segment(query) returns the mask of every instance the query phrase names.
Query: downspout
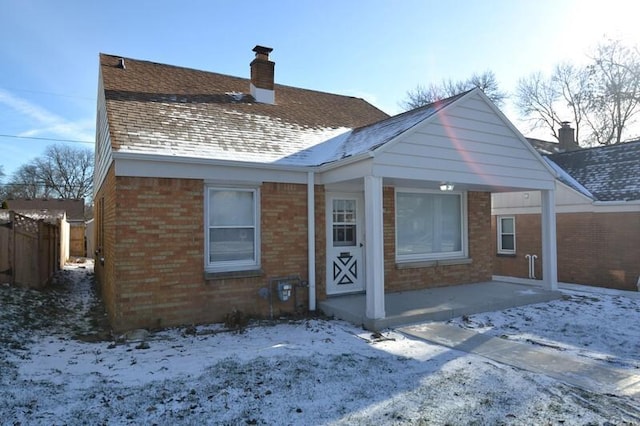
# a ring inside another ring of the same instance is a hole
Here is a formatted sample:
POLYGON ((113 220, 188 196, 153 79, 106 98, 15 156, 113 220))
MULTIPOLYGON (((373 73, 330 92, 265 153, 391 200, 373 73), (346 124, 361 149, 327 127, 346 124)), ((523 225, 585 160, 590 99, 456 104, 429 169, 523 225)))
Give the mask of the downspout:
POLYGON ((307 201, 308 207, 307 211, 308 217, 308 273, 309 295, 309 311, 316 311, 316 295, 315 252, 315 181, 314 172, 310 171, 307 175, 307 201))

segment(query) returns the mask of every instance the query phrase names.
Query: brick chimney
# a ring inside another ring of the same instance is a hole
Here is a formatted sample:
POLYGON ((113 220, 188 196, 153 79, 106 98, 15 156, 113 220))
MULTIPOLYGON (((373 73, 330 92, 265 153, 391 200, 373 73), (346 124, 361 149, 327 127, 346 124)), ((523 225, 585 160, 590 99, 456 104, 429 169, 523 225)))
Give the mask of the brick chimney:
POLYGON ((575 130, 570 126, 570 122, 565 121, 561 123, 561 126, 558 130, 559 148, 561 152, 571 151, 579 149, 579 145, 575 141, 575 130))
POLYGON ((275 63, 269 60, 269 54, 274 49, 257 45, 252 50, 257 54, 250 65, 251 73, 250 93, 258 103, 275 104, 274 79, 274 71, 275 63))

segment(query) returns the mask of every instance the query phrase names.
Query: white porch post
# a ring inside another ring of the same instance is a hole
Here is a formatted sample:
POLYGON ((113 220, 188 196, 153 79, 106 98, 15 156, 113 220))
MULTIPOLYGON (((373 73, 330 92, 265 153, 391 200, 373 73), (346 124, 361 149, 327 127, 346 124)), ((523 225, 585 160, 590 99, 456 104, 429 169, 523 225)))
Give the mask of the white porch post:
POLYGON ((543 190, 541 193, 541 218, 543 277, 543 281, 546 288, 554 291, 558 289, 557 272, 557 253, 556 230, 555 192, 556 190, 543 190))
POLYGON ((316 276, 315 263, 316 259, 315 254, 315 178, 313 172, 308 172, 307 179, 307 196, 308 244, 308 273, 309 295, 309 311, 316 311, 316 276))
POLYGON ((365 275, 366 283, 366 318, 371 319, 385 319, 384 282, 384 261, 383 238, 383 189, 381 177, 365 176, 364 181, 365 215, 365 261, 366 271, 365 275))

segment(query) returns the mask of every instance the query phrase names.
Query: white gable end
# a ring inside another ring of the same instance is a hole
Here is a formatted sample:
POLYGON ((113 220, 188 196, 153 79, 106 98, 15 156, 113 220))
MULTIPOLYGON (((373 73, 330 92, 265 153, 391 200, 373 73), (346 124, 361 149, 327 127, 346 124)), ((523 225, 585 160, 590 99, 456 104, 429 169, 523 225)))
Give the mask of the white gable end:
POLYGON ((374 174, 391 178, 424 180, 440 182, 444 181, 483 187, 493 190, 511 190, 519 188, 538 189, 554 189, 554 177, 547 166, 509 122, 486 98, 480 91, 473 91, 379 149, 375 157, 374 174))

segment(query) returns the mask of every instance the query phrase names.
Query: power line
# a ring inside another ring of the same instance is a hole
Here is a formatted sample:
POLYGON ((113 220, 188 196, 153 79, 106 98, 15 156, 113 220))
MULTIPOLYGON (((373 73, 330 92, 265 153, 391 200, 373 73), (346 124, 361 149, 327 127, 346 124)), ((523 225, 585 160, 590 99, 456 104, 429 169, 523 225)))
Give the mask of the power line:
POLYGON ((45 140, 52 141, 67 142, 76 143, 93 144, 96 142, 94 141, 85 141, 65 139, 54 138, 40 137, 36 137, 24 136, 14 135, 0 134, 0 137, 23 139, 45 140))
POLYGON ((46 188, 54 190, 54 189, 63 187, 66 188, 78 189, 87 188, 91 186, 91 184, 83 185, 79 184, 75 185, 53 185, 45 183, 22 183, 8 182, 6 183, 0 183, 0 187, 31 187, 46 188))
POLYGON ((80 99, 94 101, 97 99, 83 96, 73 95, 58 93, 42 91, 33 90, 16 88, 5 87, 5 90, 10 91, 17 91, 31 93, 62 97, 80 99))

